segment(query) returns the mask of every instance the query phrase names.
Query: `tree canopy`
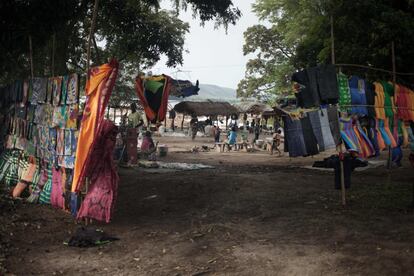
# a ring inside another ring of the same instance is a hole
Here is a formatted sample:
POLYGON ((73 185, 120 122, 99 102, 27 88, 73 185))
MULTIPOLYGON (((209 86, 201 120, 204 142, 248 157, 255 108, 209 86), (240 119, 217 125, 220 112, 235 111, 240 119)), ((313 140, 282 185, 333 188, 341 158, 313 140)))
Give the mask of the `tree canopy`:
MULTIPOLYGON (((177 14, 183 9, 191 8, 195 16, 200 17, 201 21, 215 20, 217 25, 235 24, 241 13, 233 4, 231 0, 212 1, 208 0, 172 0, 177 8, 172 11, 160 10, 159 0, 100 0, 94 39, 92 45, 91 64, 98 64, 104 62, 111 57, 116 57, 121 61, 123 72, 126 76, 131 69, 136 73, 155 64, 159 60, 161 55, 167 55, 167 67, 182 64, 185 34, 190 30, 188 24, 178 19, 177 14)), ((32 36, 34 72, 35 76, 50 76, 52 64, 52 42, 55 41, 54 68, 55 75, 76 71, 85 73, 86 67, 86 51, 94 1, 88 0, 59 1, 51 0, 2 0, 0 4, 0 31, 1 35, 0 52, 0 83, 6 83, 16 79, 29 77, 30 71, 28 37, 32 36)))
MULTIPOLYGON (((414 42, 414 1, 410 0, 358 0, 352 1, 336 0, 257 0, 253 7, 255 12, 265 23, 248 28, 245 35, 244 55, 252 54, 256 56, 248 62, 245 77, 238 85, 238 95, 248 97, 267 97, 279 94, 289 93, 290 89, 289 75, 297 69, 331 62, 331 29, 330 18, 333 18, 336 63, 348 63, 372 66, 392 70, 391 55, 391 42, 395 41, 397 71, 404 72, 414 71, 414 50, 412 46, 414 42)), ((381 77, 370 72, 372 77, 381 77)))

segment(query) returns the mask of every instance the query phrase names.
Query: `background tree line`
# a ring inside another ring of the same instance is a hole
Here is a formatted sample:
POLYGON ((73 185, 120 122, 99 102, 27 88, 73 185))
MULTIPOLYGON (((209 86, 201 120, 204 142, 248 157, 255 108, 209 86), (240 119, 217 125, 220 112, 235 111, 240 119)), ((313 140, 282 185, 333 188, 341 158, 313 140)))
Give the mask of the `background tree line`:
MULTIPOLYGON (((127 98, 133 92, 132 80, 139 70, 144 70, 154 65, 160 58, 162 54, 167 56, 167 66, 176 66, 182 64, 185 34, 189 31, 189 25, 178 18, 178 13, 182 10, 191 9, 195 16, 199 17, 202 22, 213 20, 217 26, 222 25, 234 24, 241 15, 240 11, 233 5, 232 0, 213 1, 209 0, 171 0, 176 8, 172 11, 160 10, 160 0, 100 0, 94 36, 92 41, 91 62, 94 65, 102 64, 112 57, 116 57, 122 66, 121 74, 118 80, 117 88, 121 93, 116 94, 122 98, 123 92, 127 98)), ((5 84, 17 79, 22 79, 30 77, 29 44, 29 35, 32 39, 34 76, 52 76, 52 53, 54 47, 54 75, 62 75, 72 72, 86 73, 86 57, 89 31, 91 22, 94 0, 1 0, 0 5, 0 84, 5 84)))
MULTIPOLYGON (((330 17, 333 17, 335 36, 335 49, 336 63, 349 63, 366 65, 392 70, 391 55, 391 42, 395 41, 397 71, 404 72, 414 72, 414 0, 355 0, 351 1, 343 0, 257 0, 254 6, 254 11, 265 23, 250 27, 245 33, 244 55, 252 54, 256 56, 248 62, 245 77, 238 85, 238 96, 245 97, 253 97, 269 99, 277 95, 291 94, 290 81, 290 76, 295 70, 319 64, 331 62, 331 52, 330 17)), ((351 72, 356 72, 370 78, 389 78, 389 75, 352 69, 351 72)), ((413 78, 406 78, 399 81, 414 82, 413 78)))

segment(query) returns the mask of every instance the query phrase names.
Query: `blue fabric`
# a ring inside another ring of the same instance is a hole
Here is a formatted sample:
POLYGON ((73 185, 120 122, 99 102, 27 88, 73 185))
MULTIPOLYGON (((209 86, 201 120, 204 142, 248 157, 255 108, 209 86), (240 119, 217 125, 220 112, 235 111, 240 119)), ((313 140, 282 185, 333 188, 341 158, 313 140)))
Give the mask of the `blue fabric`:
MULTIPOLYGON (((361 79, 356 76, 352 76, 349 81, 349 84, 351 96, 351 104, 354 105, 365 105, 367 104, 365 92, 365 80, 361 79)), ((368 115, 368 111, 366 107, 364 106, 356 106, 351 108, 351 113, 353 114, 364 115, 368 115)))
POLYGON ((336 147, 334 139, 332 134, 328 117, 328 114, 327 109, 321 109, 318 113, 321 125, 321 129, 323 137, 324 145, 325 150, 329 149, 333 149, 336 147))
POLYGON ((401 137, 399 137, 398 144, 398 146, 393 148, 392 151, 392 162, 396 164, 397 166, 401 166, 401 161, 403 157, 403 153, 401 147, 401 146, 403 142, 403 138, 401 137))
POLYGON ((235 131, 231 131, 228 137, 229 140, 229 144, 236 144, 237 134, 235 131))
POLYGON ((325 146, 322 132, 321 123, 319 117, 318 111, 312 111, 307 113, 310 120, 312 127, 312 129, 316 139, 319 146, 319 151, 323 151, 325 150, 325 146))
POLYGON ((77 212, 79 208, 79 202, 77 193, 73 192, 71 192, 70 205, 71 212, 72 216, 76 217, 77 216, 77 212))
POLYGON ((300 120, 293 120, 292 118, 288 117, 284 117, 284 124, 285 142, 285 146, 287 141, 289 156, 292 157, 296 157, 303 156, 307 155, 306 147, 305 144, 300 120))

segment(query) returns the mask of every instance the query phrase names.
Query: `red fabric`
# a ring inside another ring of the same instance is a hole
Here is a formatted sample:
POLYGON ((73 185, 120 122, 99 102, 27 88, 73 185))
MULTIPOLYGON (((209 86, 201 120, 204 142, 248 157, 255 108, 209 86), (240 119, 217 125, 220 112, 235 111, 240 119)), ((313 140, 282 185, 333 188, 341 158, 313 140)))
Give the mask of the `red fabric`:
POLYGON ((169 93, 171 89, 172 82, 170 77, 166 75, 161 75, 166 79, 163 91, 163 95, 161 104, 157 115, 154 110, 152 110, 147 101, 144 94, 144 79, 139 76, 136 77, 135 82, 135 88, 138 96, 144 109, 146 115, 149 121, 154 121, 161 122, 165 119, 168 107, 168 103, 169 93))
POLYGON ((110 121, 104 120, 102 124, 102 130, 95 143, 86 172, 90 179, 90 183, 88 188, 88 192, 78 211, 77 219, 88 218, 109 223, 113 213, 117 193, 119 178, 114 165, 112 154, 115 146, 117 131, 117 127, 110 121))
POLYGON ((81 126, 76 151, 76 156, 72 186, 72 192, 77 192, 80 190, 85 178, 85 170, 88 165, 91 152, 94 147, 94 143, 98 139, 101 129, 107 104, 108 102, 117 77, 119 64, 116 60, 113 60, 109 63, 90 69, 89 74, 90 78, 87 82, 85 92, 87 99, 83 113, 81 126))
POLYGON ((62 180, 62 176, 61 171, 55 168, 52 168, 52 185, 51 196, 50 200, 53 207, 60 208, 64 209, 64 200, 63 193, 62 180))

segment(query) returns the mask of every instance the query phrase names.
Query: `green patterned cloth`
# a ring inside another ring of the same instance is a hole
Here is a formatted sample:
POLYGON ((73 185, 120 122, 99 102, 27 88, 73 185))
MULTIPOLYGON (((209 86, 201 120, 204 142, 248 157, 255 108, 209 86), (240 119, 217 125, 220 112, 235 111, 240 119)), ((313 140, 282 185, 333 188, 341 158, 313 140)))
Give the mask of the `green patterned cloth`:
POLYGON ((3 182, 10 166, 11 162, 10 162, 12 154, 12 151, 8 150, 4 150, 0 157, 0 182, 3 182))
POLYGON ((384 89, 385 102, 384 103, 385 109, 385 113, 386 117, 391 118, 394 116, 393 106, 393 98, 392 98, 394 95, 394 88, 393 84, 383 81, 381 83, 384 89))
POLYGON ((19 160, 19 155, 20 155, 19 151, 13 151, 11 156, 9 160, 9 167, 6 173, 5 178, 5 183, 7 188, 10 188, 14 186, 18 183, 19 179, 18 180, 19 160))
POLYGON ((347 76, 341 72, 337 75, 339 94, 339 110, 342 112, 350 112, 351 98, 349 84, 347 76))
POLYGON ((50 200, 52 185, 52 167, 49 163, 47 166, 47 172, 48 178, 44 186, 43 185, 43 189, 40 194, 39 202, 43 204, 50 204, 50 200))

